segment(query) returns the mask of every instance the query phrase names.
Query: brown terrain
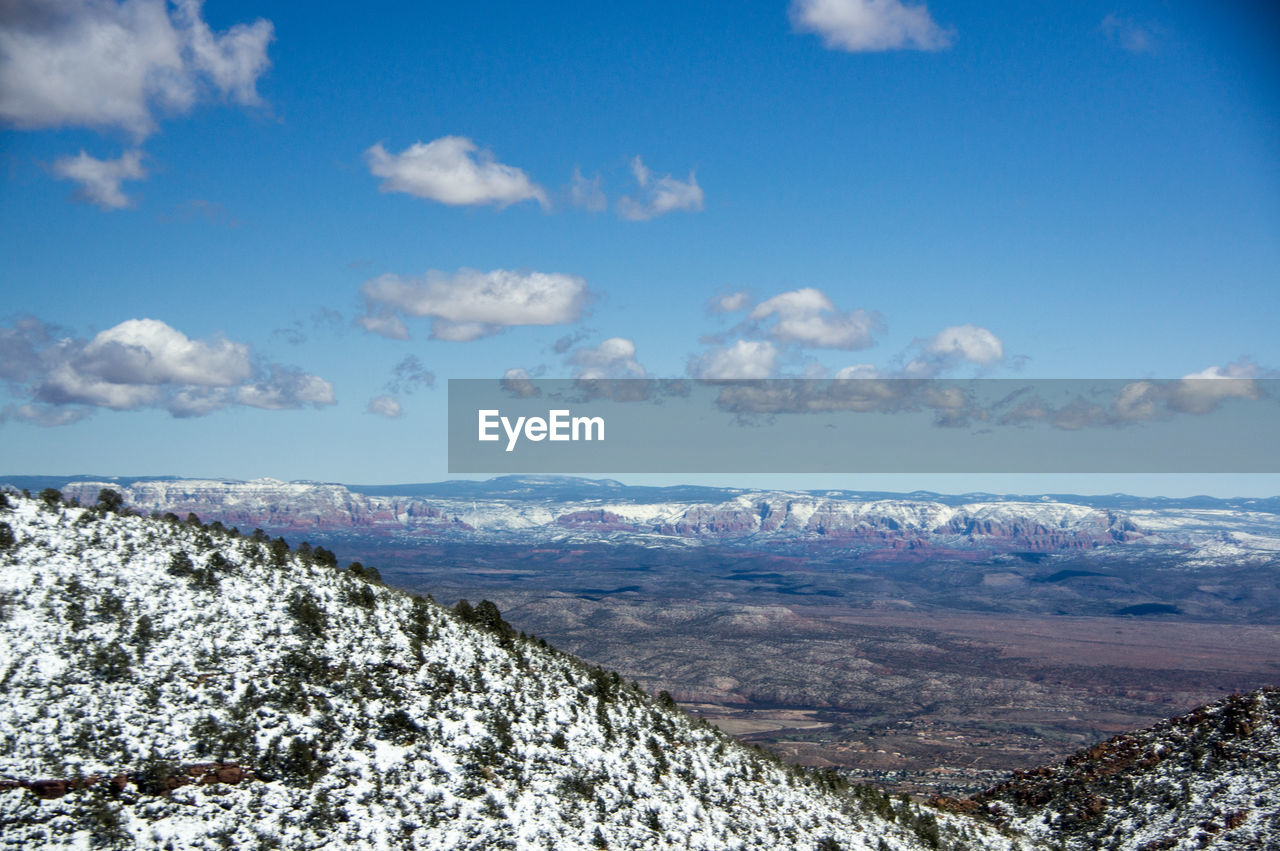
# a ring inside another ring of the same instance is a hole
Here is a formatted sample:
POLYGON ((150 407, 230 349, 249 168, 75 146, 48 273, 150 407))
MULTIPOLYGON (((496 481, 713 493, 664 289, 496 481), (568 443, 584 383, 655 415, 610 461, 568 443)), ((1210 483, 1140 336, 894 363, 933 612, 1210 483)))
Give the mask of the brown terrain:
POLYGON ((757 742, 803 764, 847 768, 852 776, 908 791, 957 794, 983 788, 1005 773, 1059 759, 1084 745, 1173 715, 1221 695, 1280 680, 1280 628, 1215 624, 1175 624, 1095 618, 1035 618, 972 614, 859 610, 687 606, 614 608, 555 600, 531 601, 508 606, 511 621, 543 624, 541 632, 559 646, 637 679, 649 689, 668 689, 684 706, 746 741, 757 742), (701 621, 712 623, 694 635, 678 629, 701 621))
MULTIPOLYGON (((843 566, 839 569, 759 554, 655 551, 647 554, 588 547, 572 551, 550 548, 510 553, 437 549, 428 554, 371 553, 388 581, 447 600, 489 597, 513 625, 654 690, 669 690, 682 705, 739 737, 808 765, 840 767, 852 777, 919 794, 964 795, 989 786, 1013 770, 1034 768, 1123 731, 1137 729, 1234 692, 1280 683, 1280 626, 1173 614, 1116 615, 1132 606, 1184 606, 1204 583, 1165 577, 1157 604, 1139 578, 1159 575, 1158 566, 1138 565, 1105 577, 1074 575, 1053 583, 1034 580, 1064 572, 1056 563, 843 566)), ((1264 579, 1247 571, 1227 583, 1239 590, 1264 579)))

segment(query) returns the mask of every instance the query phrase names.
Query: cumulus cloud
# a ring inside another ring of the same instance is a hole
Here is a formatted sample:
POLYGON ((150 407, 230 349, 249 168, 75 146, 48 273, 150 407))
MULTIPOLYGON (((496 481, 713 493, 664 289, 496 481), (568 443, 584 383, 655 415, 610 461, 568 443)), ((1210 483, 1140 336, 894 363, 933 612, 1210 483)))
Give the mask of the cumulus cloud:
POLYGON ((1241 359, 1222 366, 1215 366, 1184 376, 1174 387, 1170 395, 1170 407, 1179 412, 1192 413, 1209 413, 1228 399, 1260 399, 1264 396, 1263 386, 1256 379, 1274 379, 1280 377, 1280 371, 1265 369, 1251 360, 1241 359))
POLYGON ((237 404, 272 410, 298 408, 307 405, 318 407, 335 403, 332 383, 316 376, 307 374, 295 368, 272 364, 266 368, 266 376, 241 386, 237 389, 235 399, 237 404))
POLYGON ((741 290, 729 293, 722 293, 712 297, 708 303, 708 311, 713 314, 719 314, 739 312, 751 307, 752 299, 750 292, 746 290, 741 290))
POLYGON ((614 337, 606 340, 595 347, 584 347, 574 351, 567 360, 575 367, 575 377, 583 379, 626 378, 644 378, 647 373, 636 359, 636 347, 634 342, 628 338, 614 337))
POLYGON ((804 288, 777 295, 755 306, 747 318, 761 329, 766 335, 780 343, 822 348, 857 349, 869 347, 873 342, 872 335, 884 326, 878 314, 859 309, 844 313, 837 311, 831 300, 820 289, 804 288))
POLYGON ((648 220, 674 211, 702 211, 704 196, 692 170, 687 181, 681 181, 668 174, 655 178, 638 155, 632 160, 631 168, 640 191, 636 197, 625 196, 618 201, 617 211, 622 218, 633 221, 648 220))
POLYGON ((929 354, 944 358, 953 358, 985 366, 989 366, 1001 360, 1004 354, 1002 341, 988 329, 971 324, 946 327, 929 341, 926 350, 929 354))
POLYGON ((17 355, 17 362, 4 372, 13 393, 30 397, 28 404, 9 409, 8 415, 45 424, 58 424, 80 418, 96 407, 123 410, 160 407, 179 417, 200 416, 234 405, 274 409, 329 405, 334 403, 333 387, 328 381, 293 368, 271 363, 254 363, 249 345, 225 339, 193 340, 160 320, 131 319, 103 331, 89 340, 55 336, 43 323, 27 319, 0 331, 0 348, 17 355))
POLYGON ((61 408, 47 405, 24 404, 6 406, 0 413, 0 422, 9 419, 14 419, 33 423, 44 426, 54 426, 67 425, 86 418, 92 411, 87 408, 61 408))
POLYGON ((25 382, 41 371, 43 364, 43 353, 61 333, 59 329, 32 317, 22 317, 15 321, 11 327, 0 327, 0 379, 17 385, 25 382))
POLYGON ((509 368, 505 372, 500 385, 505 392, 516 398, 534 398, 542 395, 542 390, 532 383, 532 374, 524 368, 509 368))
POLYGON ((828 49, 852 52, 875 52, 904 49, 935 51, 949 47, 954 42, 954 31, 938 26, 925 5, 909 5, 899 0, 792 0, 790 15, 794 27, 799 31, 817 34, 828 49))
POLYGON ((222 339, 206 342, 192 340, 163 322, 151 319, 131 319, 97 334, 84 348, 82 354, 93 373, 112 383, 129 384, 178 384, 228 386, 242 382, 250 376, 249 345, 222 339))
POLYGON ((693 359, 689 366, 689 372, 693 377, 712 380, 735 379, 759 379, 768 378, 774 374, 778 353, 777 347, 767 341, 738 340, 731 345, 715 349, 693 359))
POLYGON ((389 418, 400 418, 402 415, 402 407, 400 402, 393 396, 384 394, 375 397, 370 400, 366 409, 366 413, 374 414, 389 418))
POLYGON ((384 192, 400 192, 450 205, 475 205, 494 204, 501 208, 526 200, 535 200, 546 209, 549 205, 545 191, 530 179, 523 170, 497 162, 490 151, 479 151, 471 139, 459 136, 446 136, 427 143, 418 142, 397 154, 391 154, 379 143, 368 149, 365 155, 371 174, 384 179, 379 188, 384 192))
POLYGON ((881 370, 872 364, 866 363, 861 363, 844 367, 838 370, 833 377, 838 380, 848 380, 857 379, 861 380, 872 379, 877 379, 887 377, 881 370))
POLYGON ((498 333, 506 327, 526 325, 543 326, 570 323, 578 320, 590 294, 585 280, 576 276, 554 273, 462 269, 452 275, 433 270, 420 277, 409 277, 387 274, 363 283, 361 292, 368 306, 368 315, 357 320, 367 331, 398 339, 407 338, 408 331, 400 316, 432 318, 432 338, 451 341, 468 341, 498 333))
POLYGON ((65 344, 58 347, 54 362, 39 384, 35 386, 33 395, 36 401, 53 405, 79 404, 125 410, 152 405, 161 397, 163 388, 150 384, 133 384, 111 381, 94 374, 93 363, 79 357, 80 353, 73 345, 65 344))
POLYGON ((946 327, 933 337, 914 341, 913 349, 918 353, 897 372, 897 377, 914 378, 933 378, 953 370, 966 363, 981 367, 992 367, 1004 360, 1004 349, 1002 341, 988 329, 971 324, 946 327))
POLYGON ((215 34, 203 19, 201 0, 177 0, 171 7, 162 0, 129 0, 120 4, 109 0, 14 0, 0 4, 0 118, 22 129, 74 126, 125 130, 140 140, 157 130, 156 112, 186 112, 206 93, 246 105, 258 104, 257 81, 270 65, 266 50, 275 35, 271 22, 261 19, 215 34))
POLYGON ((470 321, 443 322, 438 320, 433 323, 431 336, 435 339, 451 342, 468 342, 495 334, 500 330, 500 326, 489 323, 470 321))
POLYGON ((141 163, 142 152, 136 149, 124 153, 120 158, 113 160, 100 160, 86 154, 82 149, 77 157, 62 157, 54 162, 50 170, 61 179, 73 180, 80 185, 76 193, 77 199, 94 204, 105 210, 121 209, 130 206, 132 200, 120 189, 124 180, 141 180, 146 173, 141 163))
POLYGON ((260 20, 251 25, 237 24, 222 35, 214 34, 201 16, 202 0, 177 0, 175 17, 186 32, 194 68, 211 80, 218 91, 235 102, 248 105, 255 105, 261 102, 256 86, 257 79, 270 67, 265 50, 273 37, 273 28, 269 21, 260 20))
POLYGON ((598 174, 589 180, 583 176, 579 168, 575 167, 569 189, 569 197, 571 205, 593 212, 601 212, 607 209, 608 204, 606 195, 601 187, 602 179, 598 174))
POLYGON ((407 327, 400 317, 384 312, 379 312, 357 317, 353 320, 355 324, 367 331, 390 339, 405 340, 409 339, 410 335, 407 327))
POLYGON ((1221 366, 1212 366, 1184 376, 1184 380, 1201 379, 1250 379, 1265 378, 1269 379, 1280 378, 1280 371, 1265 368, 1248 358, 1242 358, 1221 366))

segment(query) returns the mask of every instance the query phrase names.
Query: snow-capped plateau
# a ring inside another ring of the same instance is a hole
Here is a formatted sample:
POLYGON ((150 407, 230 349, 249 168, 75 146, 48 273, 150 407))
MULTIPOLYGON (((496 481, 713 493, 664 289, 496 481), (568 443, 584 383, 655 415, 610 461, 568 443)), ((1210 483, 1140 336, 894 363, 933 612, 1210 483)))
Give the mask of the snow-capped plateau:
POLYGON ((935 549, 1046 553, 1091 551, 1106 547, 1173 548, 1184 558, 1270 559, 1280 550, 1280 519, 1269 502, 1257 507, 1204 508, 1157 500, 1126 500, 1124 509, 1114 506, 1115 498, 999 498, 981 494, 957 499, 922 493, 896 497, 842 492, 631 488, 608 482, 574 486, 536 478, 498 487, 397 486, 360 492, 339 484, 295 483, 263 479, 245 482, 217 480, 131 480, 127 487, 99 481, 75 481, 60 486, 67 496, 91 503, 101 487, 117 487, 130 505, 147 512, 192 513, 230 525, 293 533, 313 530, 393 537, 474 541, 678 541, 736 546, 781 546, 796 544, 909 552, 935 549))

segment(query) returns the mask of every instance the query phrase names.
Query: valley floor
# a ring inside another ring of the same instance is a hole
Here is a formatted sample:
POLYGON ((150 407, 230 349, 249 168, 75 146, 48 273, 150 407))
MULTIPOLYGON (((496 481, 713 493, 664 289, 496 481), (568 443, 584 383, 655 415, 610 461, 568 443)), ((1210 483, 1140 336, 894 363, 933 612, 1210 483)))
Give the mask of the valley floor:
MULTIPOLYGON (((1121 731, 1142 727, 1222 696, 1280 682, 1280 626, 1178 621, 1165 618, 1095 617, 979 613, 901 605, 858 608, 837 602, 754 597, 751 604, 721 597, 692 601, 635 591, 607 595, 567 594, 493 587, 485 591, 517 627, 640 682, 647 690, 669 690, 684 706, 746 741, 764 745, 787 759, 814 766, 834 766, 897 792, 962 795, 984 788, 1007 773, 1051 762, 1121 731)), ((436 575, 429 580, 392 571, 391 580, 407 587, 431 588, 441 598, 477 594, 436 575)))

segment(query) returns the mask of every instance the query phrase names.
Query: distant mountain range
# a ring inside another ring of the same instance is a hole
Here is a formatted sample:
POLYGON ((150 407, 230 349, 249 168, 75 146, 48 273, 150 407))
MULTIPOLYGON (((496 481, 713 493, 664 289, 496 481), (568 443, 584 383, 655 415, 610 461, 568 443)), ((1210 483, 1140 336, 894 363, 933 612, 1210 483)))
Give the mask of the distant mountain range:
POLYGON ((50 485, 83 502, 92 502, 102 487, 119 489, 128 504, 144 511, 187 513, 233 525, 291 534, 342 533, 401 539, 491 542, 619 542, 688 545, 703 543, 761 548, 801 545, 897 553, 906 561, 951 553, 1058 553, 1111 547, 1148 552, 1160 549, 1183 559, 1269 560, 1280 555, 1280 499, 1146 498, 1122 495, 1094 496, 1052 495, 1027 496, 902 494, 841 491, 779 491, 697 487, 632 487, 609 480, 556 477, 509 476, 485 481, 454 481, 420 485, 362 486, 264 479, 245 481, 166 478, 14 477, 0 480, 33 490, 50 485))
MULTIPOLYGON (((440 482, 387 485, 370 484, 341 484, 350 491, 370 496, 417 497, 428 499, 551 499, 569 501, 600 499, 639 503, 670 502, 721 502, 759 490, 695 485, 654 486, 627 485, 614 480, 552 475, 506 475, 483 480, 448 480, 440 482)), ((822 489, 799 492, 810 495, 852 500, 905 500, 928 501, 953 506, 976 502, 1063 502, 1107 509, 1190 509, 1242 511, 1280 514, 1280 496, 1261 498, 1249 497, 1219 498, 1203 495, 1187 497, 1145 497, 1119 493, 1100 495, 1053 494, 1007 495, 978 492, 951 495, 919 490, 910 493, 822 489)), ((62 488, 69 484, 106 482, 119 489, 141 482, 198 482, 211 480, 175 476, 25 475, 0 475, 0 483, 35 492, 46 487, 62 488)), ((290 484, 340 484, 331 482, 299 481, 290 484)), ((245 480, 215 479, 211 481, 245 484, 245 480)))

